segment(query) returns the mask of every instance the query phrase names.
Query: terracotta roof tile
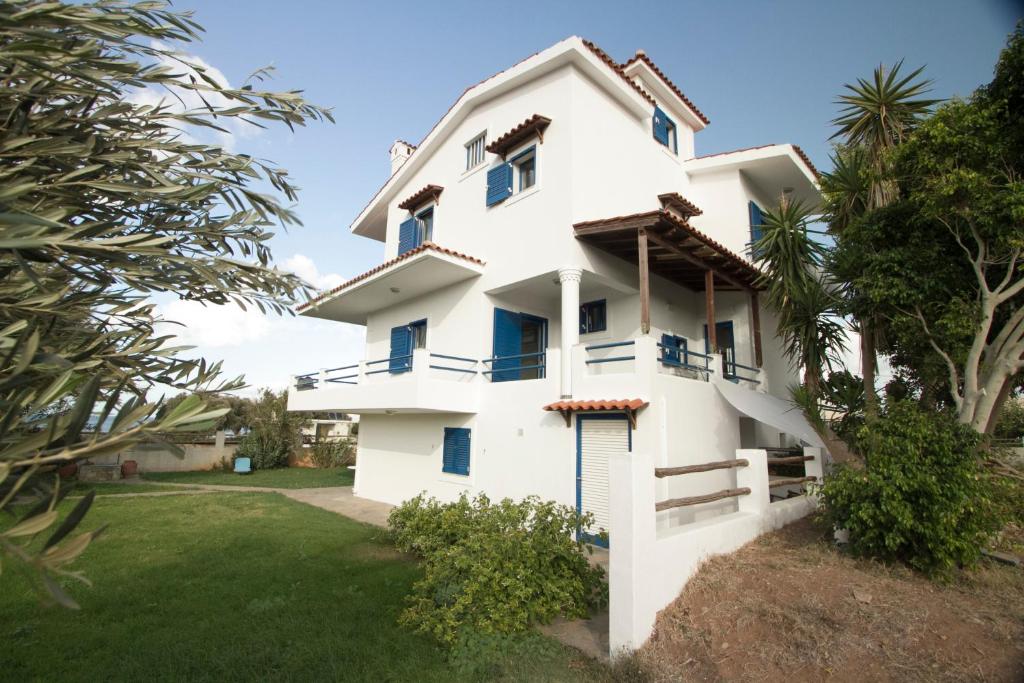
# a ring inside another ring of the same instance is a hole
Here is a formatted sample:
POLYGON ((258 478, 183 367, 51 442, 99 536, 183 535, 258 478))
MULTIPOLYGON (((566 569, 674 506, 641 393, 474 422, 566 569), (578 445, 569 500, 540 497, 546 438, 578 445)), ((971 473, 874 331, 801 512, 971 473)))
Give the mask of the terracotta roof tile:
POLYGON ((653 97, 645 91, 624 73, 622 67, 618 64, 606 53, 594 43, 591 41, 583 40, 583 44, 603 62, 616 73, 632 88, 651 104, 655 105, 656 103, 653 97))
POLYGON ((306 310, 319 302, 344 290, 361 281, 370 277, 414 256, 427 251, 433 251, 481 265, 485 265, 484 261, 450 249, 442 247, 431 242, 424 242, 423 244, 375 267, 353 278, 330 290, 324 292, 297 307, 298 311, 306 310))
POLYGON ((429 200, 437 201, 444 188, 437 185, 429 184, 397 205, 399 209, 412 211, 428 201, 429 200))
POLYGON ((566 401, 560 401, 546 405, 542 408, 547 411, 567 411, 574 412, 585 411, 638 410, 647 406, 648 402, 638 399, 612 399, 614 400, 566 401))
MULTIPOLYGON (((694 159, 704 159, 750 151, 772 147, 785 146, 776 143, 768 144, 709 154, 694 157, 694 159)), ((813 174, 816 178, 820 178, 820 174, 807 155, 798 145, 792 144, 788 144, 813 174)))
POLYGON ((676 192, 660 194, 658 197, 662 204, 663 209, 670 205, 675 207, 681 213, 688 216, 695 216, 703 214, 702 210, 694 204, 677 193, 676 192))
POLYGON ((486 151, 504 157, 512 148, 536 134, 543 140, 543 131, 551 124, 551 119, 538 114, 534 114, 486 146, 486 151))
POLYGON ((699 110, 696 106, 660 69, 646 54, 639 53, 620 66, 623 69, 638 61, 643 61, 663 82, 668 88, 682 100, 705 125, 710 125, 710 119, 699 110))

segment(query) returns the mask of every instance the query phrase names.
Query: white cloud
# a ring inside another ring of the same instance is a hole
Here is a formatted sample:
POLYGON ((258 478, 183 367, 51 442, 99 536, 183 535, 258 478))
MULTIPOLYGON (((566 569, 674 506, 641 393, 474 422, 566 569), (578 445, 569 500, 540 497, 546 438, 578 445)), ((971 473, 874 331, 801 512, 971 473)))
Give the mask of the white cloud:
MULTIPOLYGON (((208 104, 215 108, 227 108, 240 104, 214 92, 203 92, 201 98, 199 93, 186 89, 175 89, 173 94, 166 89, 151 86, 131 91, 125 99, 140 106, 156 106, 162 104, 177 113, 195 110, 205 110, 208 104)), ((195 126, 187 126, 182 131, 182 135, 191 142, 211 137, 227 150, 233 149, 235 137, 248 138, 259 136, 265 130, 235 117, 220 117, 214 123, 220 127, 225 128, 226 132, 195 126)), ((173 51, 182 61, 177 60, 169 56, 160 56, 154 59, 158 64, 171 70, 182 83, 189 83, 192 76, 200 83, 204 83, 195 69, 191 69, 181 62, 193 64, 203 69, 206 76, 222 87, 231 87, 224 73, 198 56, 178 51, 173 51)), ((172 50, 170 46, 154 40, 151 47, 163 50, 172 50)))
POLYGON ((162 323, 160 333, 176 335, 177 339, 174 345, 190 345, 209 348, 235 347, 254 342, 266 337, 271 332, 271 319, 253 307, 243 310, 235 304, 211 305, 189 300, 175 300, 159 306, 159 311, 164 320, 181 324, 162 323))
POLYGON ((345 280, 341 275, 334 273, 321 273, 312 259, 302 254, 296 254, 284 262, 283 268, 294 273, 319 290, 327 290, 342 284, 345 280))

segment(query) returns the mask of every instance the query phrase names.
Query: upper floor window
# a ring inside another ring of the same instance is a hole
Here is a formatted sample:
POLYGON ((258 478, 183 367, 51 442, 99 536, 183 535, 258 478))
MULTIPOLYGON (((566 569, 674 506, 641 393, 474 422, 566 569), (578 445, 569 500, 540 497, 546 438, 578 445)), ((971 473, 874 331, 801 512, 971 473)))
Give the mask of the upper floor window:
POLYGON ((665 146, 674 153, 678 153, 678 137, 676 124, 665 112, 658 107, 655 107, 653 118, 653 137, 661 144, 665 146))
POLYGON ((398 255, 408 252, 424 243, 432 240, 433 220, 433 206, 416 214, 399 225, 399 233, 398 255))
POLYGON ((537 173, 536 162, 536 147, 532 147, 510 160, 516 171, 517 180, 516 189, 516 193, 521 192, 535 186, 537 173))
POLYGON ((607 328, 607 313, 606 300, 600 300, 582 304, 580 307, 580 334, 584 334, 605 331, 607 328))
POLYGON ((751 255, 756 259, 760 257, 761 250, 757 245, 763 235, 763 218, 762 211, 758 205, 753 201, 749 201, 748 206, 750 233, 751 255))
POLYGON ((466 149, 466 171, 471 170, 485 161, 486 132, 479 135, 465 145, 466 149))

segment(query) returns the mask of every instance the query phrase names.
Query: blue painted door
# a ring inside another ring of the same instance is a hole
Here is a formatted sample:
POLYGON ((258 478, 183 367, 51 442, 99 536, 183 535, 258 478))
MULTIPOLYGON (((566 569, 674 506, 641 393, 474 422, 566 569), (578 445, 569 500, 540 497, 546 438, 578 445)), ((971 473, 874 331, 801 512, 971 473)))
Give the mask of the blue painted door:
POLYGON ((396 374, 408 371, 412 369, 413 331, 410 325, 403 325, 391 329, 389 363, 388 367, 391 374, 396 374))
POLYGON ((716 349, 710 350, 707 325, 704 326, 705 353, 720 353, 723 358, 723 377, 730 379, 735 378, 735 371, 736 353, 733 322, 729 321, 716 322, 716 349))
POLYGON ((494 314, 494 324, 492 358, 497 359, 492 364, 492 382, 519 380, 521 360, 522 336, 522 316, 518 313, 495 307, 494 314))

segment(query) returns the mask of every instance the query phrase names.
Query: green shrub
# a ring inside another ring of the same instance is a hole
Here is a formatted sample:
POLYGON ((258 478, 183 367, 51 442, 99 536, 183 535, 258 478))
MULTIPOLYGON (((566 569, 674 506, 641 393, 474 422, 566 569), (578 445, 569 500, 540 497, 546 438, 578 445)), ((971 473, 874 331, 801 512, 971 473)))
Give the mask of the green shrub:
POLYGON ((925 412, 909 401, 893 402, 886 414, 869 426, 862 427, 857 438, 867 462, 866 470, 838 468, 820 490, 826 519, 836 528, 847 528, 852 552, 902 562, 929 574, 943 573, 957 566, 971 565, 977 560, 982 546, 1001 528, 1002 507, 996 503, 994 484, 981 465, 978 450, 979 435, 943 413, 925 412))
POLYGON ((290 443, 277 434, 271 432, 255 431, 244 436, 239 442, 235 452, 235 457, 251 457, 253 470, 269 469, 287 466, 290 447, 290 443))
POLYGON ((323 440, 315 442, 310 450, 310 459, 317 468, 331 468, 344 467, 355 463, 355 450, 352 444, 346 440, 323 440))
POLYGON ((419 554, 425 559, 425 576, 415 584, 399 622, 451 646, 464 641, 468 634, 505 634, 521 632, 536 623, 547 623, 556 616, 581 617, 607 601, 607 589, 602 568, 590 566, 587 555, 589 548, 574 538, 578 526, 592 524, 592 515, 580 516, 575 509, 531 497, 517 503, 507 498, 493 505, 484 494, 471 500, 464 494, 456 501, 448 504, 419 495, 393 510, 388 520, 392 536, 400 549, 419 554))

